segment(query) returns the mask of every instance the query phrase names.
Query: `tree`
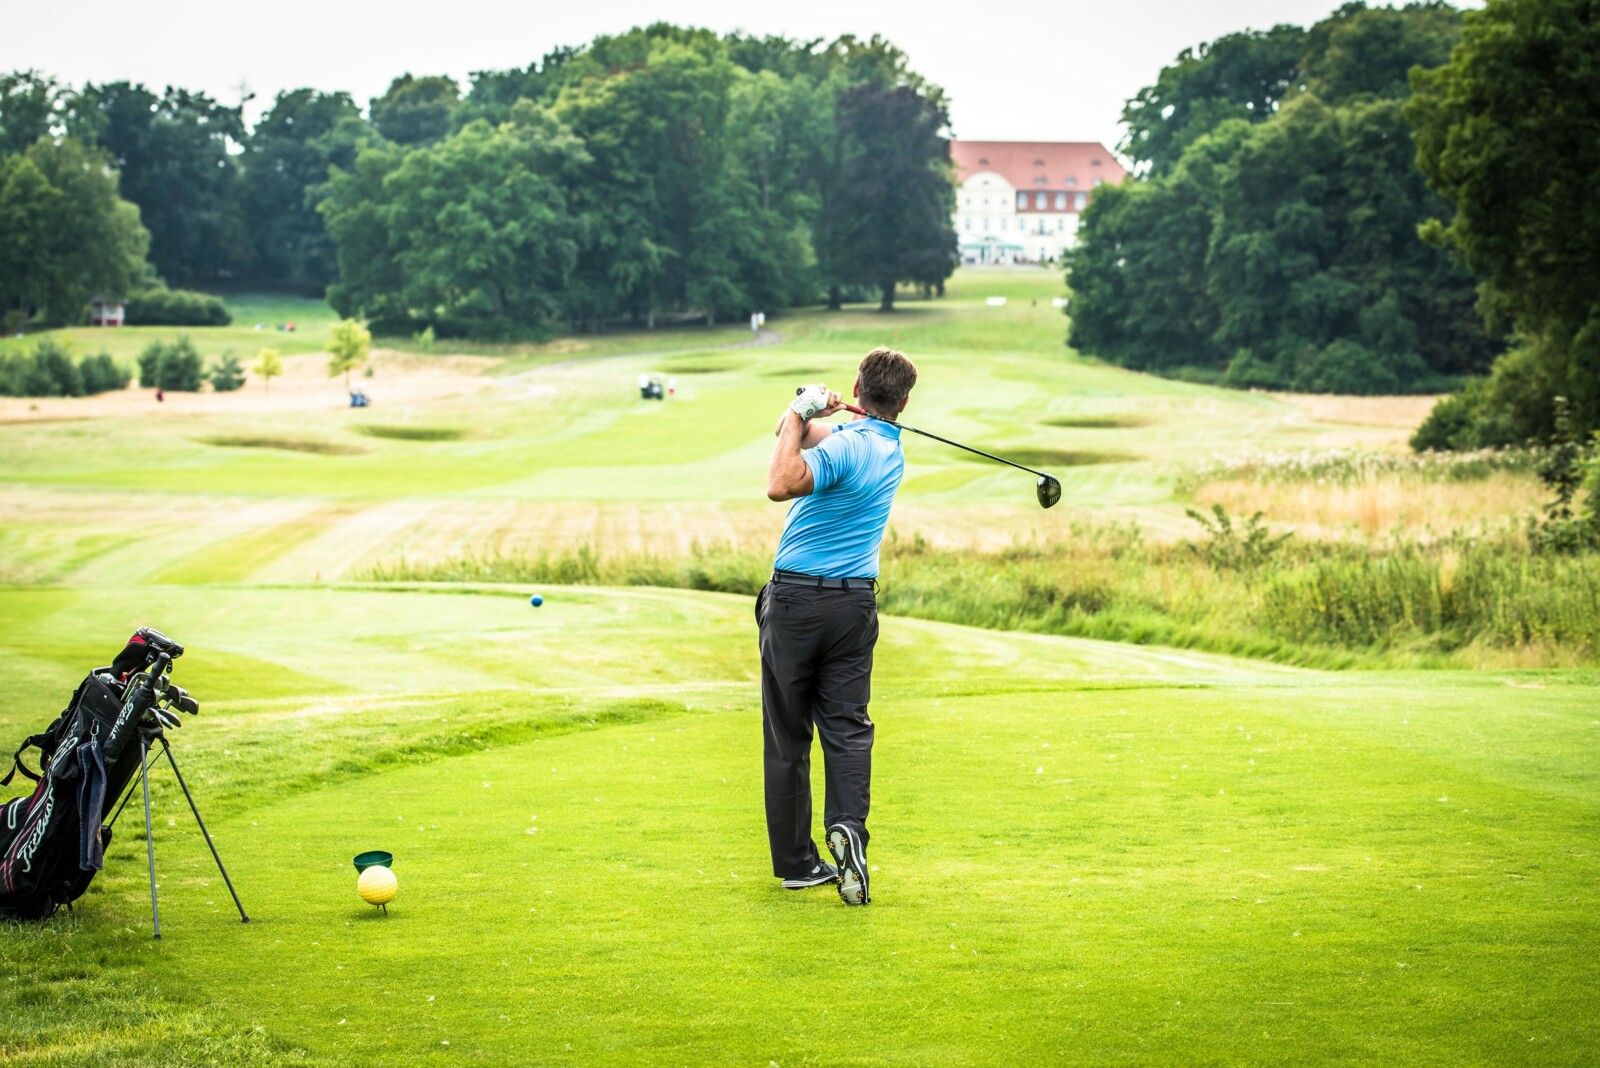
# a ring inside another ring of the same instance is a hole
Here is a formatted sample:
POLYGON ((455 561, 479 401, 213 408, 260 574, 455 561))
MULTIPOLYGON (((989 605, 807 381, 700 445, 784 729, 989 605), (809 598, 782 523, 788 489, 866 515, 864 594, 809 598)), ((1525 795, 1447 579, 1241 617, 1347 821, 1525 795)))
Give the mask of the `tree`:
POLYGON ((0 74, 0 157, 21 154, 40 139, 52 135, 59 120, 64 91, 54 79, 32 70, 0 74))
POLYGON ((224 352, 219 358, 218 363, 213 366, 206 377, 211 384, 214 392, 220 393, 236 391, 246 383, 246 378, 238 357, 231 352, 224 352))
POLYGON ((349 170, 361 145, 376 138, 347 94, 301 89, 279 94, 251 133, 243 158, 245 217, 253 245, 255 274, 262 279, 325 286, 338 277, 334 247, 316 205, 323 198, 332 166, 349 170))
MULTIPOLYGON (((1353 2, 1305 34, 1295 82, 1266 117, 1230 118, 1201 133, 1203 107, 1190 108, 1188 126, 1164 145, 1193 136, 1174 161, 1115 189, 1100 189, 1083 217, 1079 245, 1068 257, 1073 298, 1070 343, 1127 366, 1189 373, 1242 386, 1365 393, 1437 390, 1452 377, 1484 370, 1500 347, 1471 312, 1473 280, 1457 263, 1417 239, 1418 223, 1445 208, 1414 166, 1402 104, 1391 96, 1408 65, 1439 59, 1455 34, 1456 13, 1435 3, 1375 11, 1353 2), (1314 84, 1339 97, 1335 104, 1308 91, 1314 84)), ((1215 83, 1224 48, 1205 49, 1186 74, 1162 78, 1187 89, 1215 83)))
POLYGON ((197 349, 187 336, 181 336, 171 343, 156 340, 149 343, 138 358, 140 387, 157 388, 168 391, 196 392, 202 387, 202 359, 197 349))
POLYGON ((1186 147, 1230 118, 1258 123, 1267 121, 1299 80, 1307 33, 1299 27, 1281 24, 1268 31, 1243 31, 1180 53, 1175 64, 1162 69, 1155 84, 1141 89, 1125 106, 1121 120, 1127 132, 1119 148, 1141 170, 1156 178, 1172 171, 1186 147))
POLYGON ((23 320, 41 311, 57 322, 78 323, 86 301, 96 292, 119 295, 128 291, 140 277, 149 237, 140 222, 138 209, 118 196, 117 175, 109 169, 105 154, 68 137, 58 142, 47 138, 37 141, 20 156, 0 157, 0 244, 0 303, 17 311, 23 320))
POLYGON ((270 397, 270 381, 274 378, 282 375, 284 369, 279 351, 271 347, 259 350, 257 363, 252 368, 253 373, 263 381, 264 391, 270 397))
POLYGON ((393 80, 384 95, 370 101, 371 122, 384 137, 398 144, 412 146, 429 146, 444 137, 451 131, 451 117, 460 100, 459 87, 453 79, 443 76, 414 77, 409 73, 393 80))
POLYGON ((1448 4, 1432 0, 1395 7, 1368 8, 1364 2, 1353 0, 1310 29, 1305 36, 1301 89, 1335 105, 1367 94, 1400 100, 1410 95, 1408 72, 1414 67, 1434 68, 1446 62, 1460 35, 1460 13, 1448 4))
POLYGON ((360 323, 350 319, 345 319, 335 325, 330 332, 330 360, 328 365, 329 377, 344 374, 346 388, 348 391, 350 373, 366 364, 370 353, 371 333, 360 323))
POLYGON ((545 110, 526 102, 517 107, 513 120, 496 129, 479 120, 433 146, 401 155, 385 148, 363 151, 355 172, 337 174, 323 208, 344 263, 347 249, 357 250, 369 262, 329 293, 343 314, 362 314, 394 330, 426 323, 447 334, 504 338, 536 330, 560 314, 563 289, 577 259, 581 223, 569 209, 566 191, 577 168, 588 159, 577 139, 545 110))
POLYGON ((956 235, 951 223, 955 192, 950 176, 948 117, 942 104, 910 87, 868 82, 846 89, 837 99, 838 170, 830 179, 832 205, 827 257, 832 282, 870 286, 881 294, 881 311, 892 311, 895 287, 901 281, 935 285, 947 279, 959 261, 956 235))
POLYGON ((105 148, 121 178, 121 194, 138 206, 143 223, 150 233, 150 260, 165 281, 180 285, 215 282, 247 262, 250 253, 241 210, 240 175, 231 148, 245 142, 240 109, 224 107, 204 94, 170 87, 160 96, 141 85, 120 82, 99 86, 88 84, 69 106, 66 126, 71 136, 105 148))
POLYGON ((1425 436, 1467 446, 1554 437, 1557 395, 1569 399, 1571 431, 1579 439, 1600 428, 1600 209, 1600 17, 1592 0, 1493 0, 1482 10, 1465 13, 1461 40, 1446 66, 1412 75, 1414 94, 1405 111, 1414 128, 1418 164, 1432 188, 1454 207, 1450 218, 1441 213, 1422 230, 1426 240, 1453 251, 1481 280, 1479 307, 1494 330, 1514 329, 1517 346, 1497 361, 1488 386, 1444 405, 1435 417, 1451 422, 1449 431, 1425 436))

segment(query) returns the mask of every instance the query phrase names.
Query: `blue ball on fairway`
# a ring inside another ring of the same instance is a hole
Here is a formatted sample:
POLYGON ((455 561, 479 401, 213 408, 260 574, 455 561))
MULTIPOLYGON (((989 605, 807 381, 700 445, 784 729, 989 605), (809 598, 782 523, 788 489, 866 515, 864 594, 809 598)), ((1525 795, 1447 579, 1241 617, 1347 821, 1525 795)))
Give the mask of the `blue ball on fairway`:
POLYGON ((545 602, 542 596, 536 594, 531 596, 529 602, 531 606, 538 607, 540 606, 545 602))

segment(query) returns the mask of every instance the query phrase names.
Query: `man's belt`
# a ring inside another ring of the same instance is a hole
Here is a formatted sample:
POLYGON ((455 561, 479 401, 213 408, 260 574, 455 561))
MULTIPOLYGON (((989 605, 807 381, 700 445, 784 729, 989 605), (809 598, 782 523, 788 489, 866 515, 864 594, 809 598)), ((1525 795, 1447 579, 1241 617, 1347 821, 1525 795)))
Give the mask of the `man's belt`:
POLYGON ((876 589, 877 580, 873 578, 832 578, 782 570, 775 570, 771 578, 772 583, 808 586, 820 589, 876 589))

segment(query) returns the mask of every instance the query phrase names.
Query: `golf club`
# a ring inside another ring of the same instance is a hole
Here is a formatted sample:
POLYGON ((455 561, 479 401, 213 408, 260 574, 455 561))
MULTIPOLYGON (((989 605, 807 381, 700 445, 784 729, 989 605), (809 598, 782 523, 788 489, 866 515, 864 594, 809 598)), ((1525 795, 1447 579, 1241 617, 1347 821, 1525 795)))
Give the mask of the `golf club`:
MULTIPOLYGON (((1055 477, 984 451, 899 422, 874 415, 857 406, 846 403, 839 405, 845 410, 882 421, 903 430, 909 431, 1027 472, 1036 475, 1036 496, 1041 507, 1047 509, 1059 502, 1062 492, 1060 483, 1055 477)), ((797 395, 803 392, 802 388, 795 391, 797 395)))

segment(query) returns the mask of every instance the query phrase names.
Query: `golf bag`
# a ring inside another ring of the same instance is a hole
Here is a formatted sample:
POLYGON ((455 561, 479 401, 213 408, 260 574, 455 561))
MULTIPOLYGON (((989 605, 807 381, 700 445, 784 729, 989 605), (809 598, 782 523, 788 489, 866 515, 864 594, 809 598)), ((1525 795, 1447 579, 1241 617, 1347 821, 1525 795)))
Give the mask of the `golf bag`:
POLYGON ((171 690, 189 704, 187 695, 163 678, 173 659, 182 654, 182 647, 154 630, 141 627, 109 667, 97 668, 82 681, 66 707, 45 732, 27 738, 13 756, 13 767, 0 782, 7 786, 18 772, 37 783, 32 793, 0 804, 0 918, 43 919, 82 895, 103 863, 103 853, 111 838, 110 828, 102 825, 106 810, 126 789, 140 769, 142 749, 138 735, 147 718, 157 716, 157 699, 174 700, 171 690), (40 750, 39 772, 30 771, 21 757, 30 747, 40 750))

